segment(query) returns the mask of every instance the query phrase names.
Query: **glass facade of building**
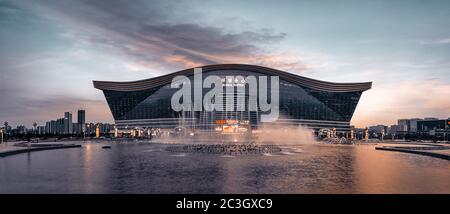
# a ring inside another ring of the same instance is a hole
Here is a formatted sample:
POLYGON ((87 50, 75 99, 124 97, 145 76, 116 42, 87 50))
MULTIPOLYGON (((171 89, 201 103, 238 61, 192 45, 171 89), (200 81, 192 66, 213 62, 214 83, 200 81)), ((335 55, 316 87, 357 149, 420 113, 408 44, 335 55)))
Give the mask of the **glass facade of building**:
MULTIPOLYGON (((148 81, 157 81, 154 79, 146 80, 128 85, 124 84, 120 86, 112 82, 94 82, 96 88, 102 89, 117 125, 120 130, 129 127, 152 127, 172 129, 181 126, 187 126, 207 130, 217 130, 219 125, 226 124, 218 128, 223 131, 226 125, 240 125, 244 130, 256 129, 262 124, 261 115, 269 112, 257 111, 249 111, 248 105, 249 101, 248 84, 234 86, 234 109, 238 105, 237 100, 243 98, 245 106, 244 111, 214 111, 210 112, 202 111, 185 111, 177 112, 171 109, 171 97, 179 89, 170 87, 171 78, 167 77, 164 81, 159 81, 157 85, 148 81), (245 93, 240 93, 237 87, 245 87, 245 93)), ((297 76, 292 74, 280 73, 271 70, 263 72, 259 72, 260 67, 252 66, 243 68, 239 66, 229 66, 225 68, 218 67, 203 72, 203 79, 210 75, 215 75, 224 79, 231 78, 253 76, 257 77, 262 76, 279 76, 280 81, 279 88, 279 108, 280 116, 276 123, 281 123, 287 125, 304 125, 315 129, 326 128, 335 128, 339 131, 348 131, 351 119, 358 102, 364 89, 360 86, 353 88, 353 85, 338 85, 324 86, 322 82, 297 76), (305 84, 299 83, 300 80, 306 82, 305 84), (329 91, 324 87, 330 87, 329 91)), ((204 96, 210 89, 203 89, 204 96)), ((193 76, 188 76, 193 84, 193 76)), ((224 97, 223 104, 227 102, 224 97)), ((267 85, 270 86, 270 80, 267 85)), ((370 88, 369 84, 366 88, 370 88)))

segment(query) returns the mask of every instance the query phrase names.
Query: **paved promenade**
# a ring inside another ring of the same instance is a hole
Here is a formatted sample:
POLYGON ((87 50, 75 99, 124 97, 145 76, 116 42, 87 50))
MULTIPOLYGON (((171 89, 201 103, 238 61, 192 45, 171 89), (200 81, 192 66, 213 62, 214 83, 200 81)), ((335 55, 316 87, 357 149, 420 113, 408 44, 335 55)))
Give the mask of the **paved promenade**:
POLYGON ((374 147, 379 150, 399 152, 408 153, 427 156, 444 159, 446 160, 450 160, 450 144, 440 143, 434 143, 412 142, 393 142, 395 141, 389 142, 390 141, 381 143, 383 146, 374 147))
POLYGON ((62 142, 40 143, 32 143, 30 144, 18 142, 9 142, 5 143, 0 144, 0 157, 3 157, 11 155, 30 152, 37 151, 48 150, 57 149, 72 148, 81 147, 81 144, 72 142, 62 142))

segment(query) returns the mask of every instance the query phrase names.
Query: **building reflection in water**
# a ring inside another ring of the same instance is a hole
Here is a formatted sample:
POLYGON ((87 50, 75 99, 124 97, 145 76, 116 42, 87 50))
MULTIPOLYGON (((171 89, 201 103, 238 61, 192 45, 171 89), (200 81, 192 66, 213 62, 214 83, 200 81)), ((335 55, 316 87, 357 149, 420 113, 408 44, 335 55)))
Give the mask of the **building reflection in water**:
POLYGON ((83 143, 83 148, 44 151, 7 157, 0 159, 0 193, 450 193, 450 166, 448 161, 435 158, 400 153, 374 150, 374 146, 326 145, 318 144, 284 147, 282 153, 267 155, 238 155, 234 157, 208 154, 186 154, 165 151, 165 144, 131 143, 112 144, 112 149, 102 149, 103 143, 83 143))

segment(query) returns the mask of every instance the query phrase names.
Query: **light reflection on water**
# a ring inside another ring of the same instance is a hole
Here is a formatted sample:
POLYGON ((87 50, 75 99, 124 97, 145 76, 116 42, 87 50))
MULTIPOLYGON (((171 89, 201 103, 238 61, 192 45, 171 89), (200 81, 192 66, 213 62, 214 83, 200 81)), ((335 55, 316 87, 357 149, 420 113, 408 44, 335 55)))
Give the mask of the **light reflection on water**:
POLYGON ((247 156, 206 155, 187 153, 172 153, 164 150, 166 145, 142 143, 112 144, 112 149, 101 149, 102 143, 85 143, 82 148, 43 151, 0 158, 0 193, 450 193, 450 161, 417 155, 375 150, 373 146, 321 145, 310 145, 283 147, 283 152, 269 155, 247 156))

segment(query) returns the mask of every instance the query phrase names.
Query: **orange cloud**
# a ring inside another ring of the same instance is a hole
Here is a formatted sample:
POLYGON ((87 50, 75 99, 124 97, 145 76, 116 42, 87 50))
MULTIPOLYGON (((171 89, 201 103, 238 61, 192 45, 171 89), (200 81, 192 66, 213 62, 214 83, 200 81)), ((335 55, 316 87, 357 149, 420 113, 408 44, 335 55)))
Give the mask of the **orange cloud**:
POLYGON ((450 84, 446 84, 436 80, 425 80, 423 81, 413 80, 389 84, 377 84, 375 81, 372 89, 363 93, 359 104, 353 117, 352 122, 355 126, 360 127, 377 124, 386 124, 384 125, 396 124, 398 118, 418 118, 431 117, 446 118, 450 117, 450 84))
MULTIPOLYGON (((286 52, 282 53, 258 54, 252 55, 237 55, 239 54, 231 55, 201 55, 214 63, 234 63, 251 64, 269 67, 277 69, 291 72, 296 73, 300 73, 306 70, 308 67, 302 60, 302 56, 292 53, 287 53, 286 52)), ((182 55, 171 55, 164 58, 167 63, 183 68, 190 68, 199 66, 204 65, 203 63, 194 61, 182 55)))

